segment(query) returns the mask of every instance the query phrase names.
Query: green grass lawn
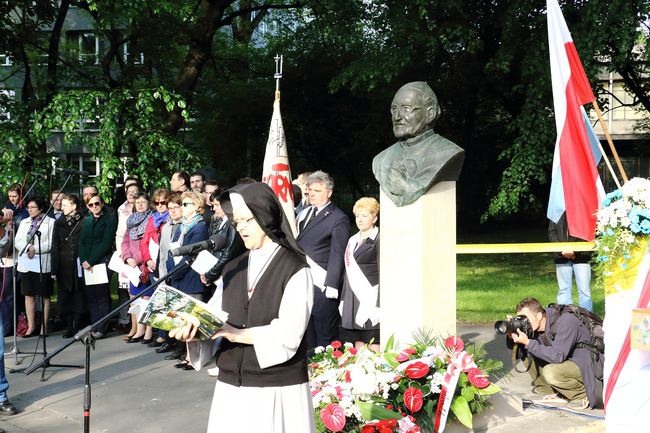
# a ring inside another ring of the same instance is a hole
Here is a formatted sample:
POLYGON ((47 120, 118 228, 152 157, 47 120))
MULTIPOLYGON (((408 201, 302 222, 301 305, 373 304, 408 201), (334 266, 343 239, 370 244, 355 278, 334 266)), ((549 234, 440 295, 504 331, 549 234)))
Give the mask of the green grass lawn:
MULTIPOLYGON (((522 299, 529 296, 535 297, 544 305, 556 302, 557 286, 554 263, 550 254, 509 254, 459 255, 457 263, 457 317, 459 321, 475 323, 488 323, 503 319, 508 314, 513 314, 516 304, 522 299)), ((601 288, 597 290, 592 285, 592 295, 595 313, 603 318, 604 312, 604 294, 601 288)), ((577 304, 577 290, 574 283, 573 302, 577 304)))

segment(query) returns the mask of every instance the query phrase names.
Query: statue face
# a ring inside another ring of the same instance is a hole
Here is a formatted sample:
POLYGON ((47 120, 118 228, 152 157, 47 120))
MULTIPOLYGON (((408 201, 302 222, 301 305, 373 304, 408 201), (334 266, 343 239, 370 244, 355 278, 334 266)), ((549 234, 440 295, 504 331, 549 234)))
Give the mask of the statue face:
POLYGON ((430 129, 428 122, 428 110, 424 105, 422 99, 415 89, 409 88, 401 88, 395 95, 391 105, 391 112, 393 128, 393 132, 396 138, 404 140, 416 137, 420 135, 428 129, 430 129))

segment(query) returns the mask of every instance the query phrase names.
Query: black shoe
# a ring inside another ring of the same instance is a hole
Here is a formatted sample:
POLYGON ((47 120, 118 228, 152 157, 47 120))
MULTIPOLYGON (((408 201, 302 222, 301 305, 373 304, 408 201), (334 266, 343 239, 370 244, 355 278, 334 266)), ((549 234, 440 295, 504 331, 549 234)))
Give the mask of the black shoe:
POLYGON ((143 334, 142 336, 136 337, 129 337, 126 342, 130 344, 133 343, 137 343, 142 341, 144 337, 143 334))
POLYGON ((184 350, 182 351, 176 351, 164 357, 166 358, 163 359, 169 360, 180 359, 184 357, 185 356, 185 352, 184 350))
POLYGON ((0 402, 0 415, 13 415, 17 413, 15 406, 8 400, 4 400, 6 401, 0 402))
POLYGON ((174 349, 175 347, 175 343, 168 342, 166 341, 165 343, 164 341, 160 347, 156 349, 156 353, 165 353, 170 351, 174 349))
POLYGON ((62 335, 62 338, 67 339, 72 338, 76 333, 75 331, 69 330, 62 335))
POLYGON ((155 347, 160 347, 165 342, 161 342, 154 340, 148 343, 148 347, 154 348, 155 347))
POLYGON ((153 338, 148 338, 150 339, 143 339, 139 342, 142 344, 149 345, 153 340, 153 338))
POLYGON ((179 369, 183 368, 189 364, 187 361, 183 361, 174 365, 175 368, 179 368, 179 369))

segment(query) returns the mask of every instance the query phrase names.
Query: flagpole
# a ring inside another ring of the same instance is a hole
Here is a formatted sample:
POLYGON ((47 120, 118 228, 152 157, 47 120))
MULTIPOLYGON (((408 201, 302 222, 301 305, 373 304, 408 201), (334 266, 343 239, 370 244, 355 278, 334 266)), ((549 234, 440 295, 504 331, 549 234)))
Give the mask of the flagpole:
MULTIPOLYGON (((592 100, 592 104, 596 112, 601 126, 603 130, 618 167, 624 182, 627 182, 628 180, 627 176, 614 145, 600 109, 597 103, 596 99, 592 100)), ((620 184, 615 176, 607 158, 605 157, 606 162, 619 189, 620 188, 620 184)), ((603 151, 602 146, 600 151, 603 151)), ((603 153, 604 157, 605 155, 604 151, 603 153)), ((599 144, 600 147, 600 141, 599 144)))
POLYGON ((281 55, 276 55, 274 58, 276 66, 276 71, 274 75, 275 80, 276 78, 276 83, 275 100, 278 101, 280 100, 280 79, 282 78, 283 60, 283 56, 281 55))

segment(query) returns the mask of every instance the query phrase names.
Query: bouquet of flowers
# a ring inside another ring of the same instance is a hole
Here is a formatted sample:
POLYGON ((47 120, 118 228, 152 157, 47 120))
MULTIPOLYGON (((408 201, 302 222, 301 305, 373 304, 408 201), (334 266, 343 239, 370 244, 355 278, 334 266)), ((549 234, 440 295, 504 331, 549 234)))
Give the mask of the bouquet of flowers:
POLYGON ((642 178, 632 178, 619 189, 607 194, 597 215, 597 235, 595 253, 595 267, 596 275, 607 276, 615 266, 619 266, 624 271, 627 267, 627 262, 631 257, 630 252, 633 247, 639 244, 640 240, 650 235, 650 181, 642 178))
POLYGON ((443 341, 421 332, 416 338, 416 343, 401 351, 394 351, 390 340, 384 353, 376 353, 367 348, 357 350, 348 343, 344 345, 337 341, 326 347, 319 347, 310 361, 310 386, 315 410, 316 430, 320 433, 330 432, 387 433, 393 432, 408 433, 443 431, 448 412, 470 429, 472 425, 472 416, 489 406, 488 396, 501 390, 489 381, 488 374, 501 369, 501 362, 485 359, 485 352, 480 345, 465 349, 463 341, 456 337, 449 337, 443 341))

